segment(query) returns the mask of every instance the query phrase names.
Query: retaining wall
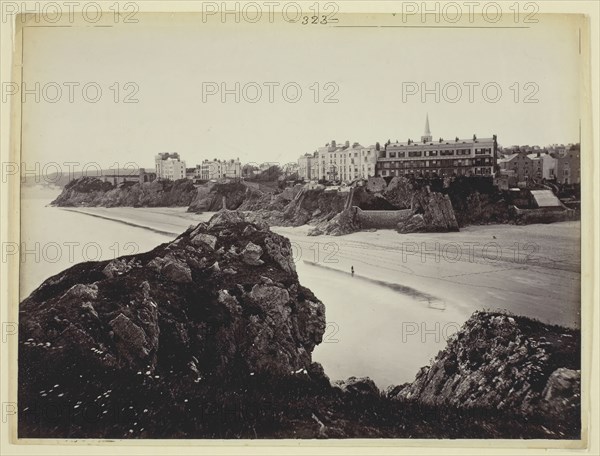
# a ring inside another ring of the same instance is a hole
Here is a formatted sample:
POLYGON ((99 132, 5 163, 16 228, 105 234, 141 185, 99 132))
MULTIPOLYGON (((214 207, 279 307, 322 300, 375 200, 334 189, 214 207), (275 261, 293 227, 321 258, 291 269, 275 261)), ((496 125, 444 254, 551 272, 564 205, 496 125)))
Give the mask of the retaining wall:
POLYGON ((397 224, 401 221, 412 215, 413 211, 411 209, 397 210, 388 210, 376 211, 362 210, 357 207, 352 207, 356 212, 356 217, 362 229, 392 229, 396 228, 397 224))

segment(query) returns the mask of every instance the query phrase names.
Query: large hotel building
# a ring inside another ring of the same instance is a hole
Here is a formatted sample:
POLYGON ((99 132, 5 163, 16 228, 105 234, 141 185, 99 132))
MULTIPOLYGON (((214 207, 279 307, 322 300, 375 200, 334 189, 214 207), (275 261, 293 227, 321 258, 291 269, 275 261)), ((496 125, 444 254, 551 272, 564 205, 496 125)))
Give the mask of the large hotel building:
MULTIPOLYGON (((311 174, 313 179, 335 181, 349 182, 359 178, 365 178, 375 175, 375 169, 377 157, 379 152, 376 145, 365 147, 357 143, 350 145, 349 140, 342 145, 332 141, 331 143, 319 148, 315 153, 311 162, 311 174)), ((300 166, 305 165, 301 161, 300 166)))
POLYGON ((492 138, 478 138, 474 135, 472 139, 459 139, 434 141, 430 132, 428 117, 426 118, 425 132, 420 142, 409 141, 402 143, 388 143, 377 159, 376 176, 397 176, 410 174, 428 176, 477 175, 493 175, 496 162, 497 143, 495 134, 492 138))

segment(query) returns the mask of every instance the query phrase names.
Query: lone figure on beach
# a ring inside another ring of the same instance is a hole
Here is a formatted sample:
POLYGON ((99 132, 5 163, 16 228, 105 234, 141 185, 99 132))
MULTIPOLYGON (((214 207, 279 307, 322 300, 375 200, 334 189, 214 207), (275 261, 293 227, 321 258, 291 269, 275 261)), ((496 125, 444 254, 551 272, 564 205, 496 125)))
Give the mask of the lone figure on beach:
POLYGON ((351 266, 351 275, 354 276, 354 268, 355 267, 351 266))

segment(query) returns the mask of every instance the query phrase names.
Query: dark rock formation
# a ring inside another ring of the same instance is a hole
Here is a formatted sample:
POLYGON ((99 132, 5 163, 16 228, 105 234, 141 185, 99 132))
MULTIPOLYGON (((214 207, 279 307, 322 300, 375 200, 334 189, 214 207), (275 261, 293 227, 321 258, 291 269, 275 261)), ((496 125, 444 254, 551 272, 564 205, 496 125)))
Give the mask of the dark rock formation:
POLYGON ((427 189, 414 192, 412 204, 413 215, 409 216, 397 225, 397 230, 401 233, 426 232, 439 232, 458 231, 459 229, 449 197, 437 192, 432 192, 427 189))
POLYGON ((198 187, 196 196, 189 205, 188 212, 205 212, 218 211, 223 209, 223 202, 225 199, 226 209, 231 210, 238 209, 242 204, 248 200, 257 200, 264 196, 263 192, 252 188, 246 185, 242 182, 231 182, 227 183, 209 183, 198 187))
POLYGON ((110 182, 104 182, 96 177, 81 177, 70 182, 64 187, 62 192, 51 204, 57 206, 69 207, 76 206, 101 207, 116 207, 120 206, 139 207, 157 207, 188 206, 196 194, 196 190, 191 180, 183 179, 175 181, 157 181, 142 183, 125 182, 115 188, 110 182))
POLYGON ((390 203, 400 209, 407 208, 411 208, 414 193, 417 189, 411 180, 405 177, 397 176, 391 179, 389 183, 382 191, 382 196, 390 203))
MULTIPOLYGON (((215 215, 208 225, 202 224, 188 230, 171 243, 162 245, 148 253, 109 261, 79 264, 48 280, 22 302, 20 310, 20 404, 22 409, 33 408, 41 403, 77 408, 78 404, 97 404, 103 412, 121 404, 110 404, 104 395, 109 390, 129 391, 135 397, 158 389, 169 396, 193 394, 185 389, 233 376, 238 380, 268 376, 284 377, 311 368, 311 351, 321 341, 325 328, 324 306, 310 291, 299 285, 288 240, 259 226, 248 224, 239 213, 226 211, 215 215)), ((37 426, 28 418, 22 418, 23 433, 30 434, 37 426)))
POLYGON ((527 318, 500 314, 478 312, 449 340, 446 349, 440 352, 431 365, 421 369, 414 382, 389 393, 390 397, 417 402, 424 405, 466 408, 484 408, 492 410, 510 411, 523 416, 541 416, 575 423, 579 421, 580 401, 580 341, 578 332, 558 327, 552 327, 527 318))
POLYGON ((357 218, 354 208, 344 210, 329 220, 325 220, 316 224, 316 226, 309 231, 308 235, 312 236, 316 236, 324 234, 336 236, 348 234, 362 230, 361 229, 361 225, 357 218))
POLYGON ((365 377, 361 378, 351 377, 346 380, 339 380, 334 382, 333 386, 340 389, 344 393, 352 395, 377 397, 381 394, 372 379, 365 377))
POLYGON ((288 204, 284 210, 283 217, 283 223, 288 226, 299 226, 307 224, 310 222, 317 223, 320 221, 330 220, 344 209, 348 194, 334 191, 326 191, 323 189, 318 189, 310 190, 306 189, 296 198, 288 204))

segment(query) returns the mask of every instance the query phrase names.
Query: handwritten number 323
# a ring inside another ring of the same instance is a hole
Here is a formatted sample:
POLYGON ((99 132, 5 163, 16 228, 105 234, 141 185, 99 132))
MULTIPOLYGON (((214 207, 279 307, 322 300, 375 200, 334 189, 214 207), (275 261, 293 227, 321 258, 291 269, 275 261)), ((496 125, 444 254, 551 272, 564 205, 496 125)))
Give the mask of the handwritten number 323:
POLYGON ((313 24, 327 24, 328 22, 328 16, 326 15, 322 15, 320 20, 319 21, 319 16, 303 16, 302 21, 302 25, 313 24))

